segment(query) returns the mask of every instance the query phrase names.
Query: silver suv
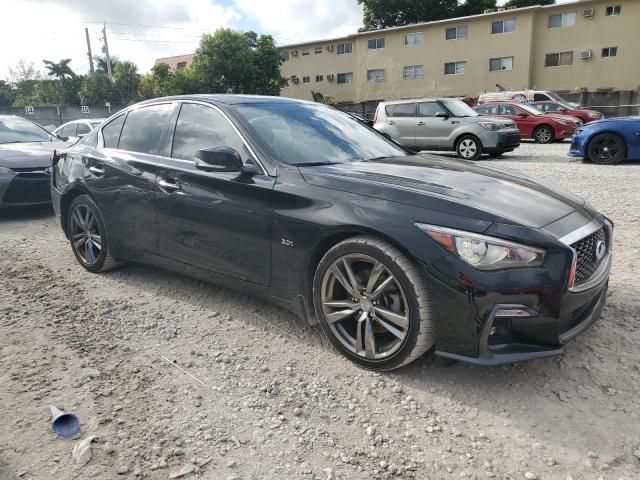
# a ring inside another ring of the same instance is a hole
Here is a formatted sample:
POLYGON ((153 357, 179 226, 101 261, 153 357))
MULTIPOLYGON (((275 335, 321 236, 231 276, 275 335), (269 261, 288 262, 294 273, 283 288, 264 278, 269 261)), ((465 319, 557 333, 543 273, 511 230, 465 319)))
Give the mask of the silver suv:
POLYGON ((374 121, 374 128, 407 148, 422 150, 454 151, 463 159, 476 160, 484 153, 495 156, 512 151, 520 145, 520 133, 514 121, 502 118, 481 116, 461 100, 448 98, 426 98, 420 99, 386 102, 382 102, 378 105, 374 121))

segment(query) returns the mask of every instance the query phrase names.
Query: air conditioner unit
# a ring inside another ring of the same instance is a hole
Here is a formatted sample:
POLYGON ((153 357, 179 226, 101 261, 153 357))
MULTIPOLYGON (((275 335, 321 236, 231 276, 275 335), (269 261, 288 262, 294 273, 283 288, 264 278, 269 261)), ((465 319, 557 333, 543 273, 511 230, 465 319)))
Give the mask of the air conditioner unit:
POLYGON ((496 12, 496 9, 485 9, 483 13, 485 14, 492 13, 496 12))
POLYGON ((327 77, 326 77, 328 81, 333 81, 335 77, 334 74, 328 74, 327 77))
POLYGON ((293 50, 292 52, 291 50, 291 55, 294 56, 298 56, 298 50, 293 50))
POLYGON ((332 52, 334 50, 334 46, 332 45, 327 45, 326 48, 327 51, 332 52))
POLYGON ((502 7, 500 7, 496 9, 498 10, 496 11, 501 12, 506 10, 506 8, 502 7))
POLYGON ((583 16, 586 18, 593 18, 594 16, 594 8, 588 8, 583 10, 583 16))
POLYGON ((508 9, 506 10, 513 10, 521 7, 514 6, 510 6, 506 8, 508 9))
POLYGON ((583 60, 588 60, 592 58, 593 54, 593 53, 591 49, 587 49, 580 52, 580 58, 583 60))
POLYGON ((293 76, 292 75, 291 80, 293 84, 298 84, 299 82, 299 78, 297 76, 293 76))

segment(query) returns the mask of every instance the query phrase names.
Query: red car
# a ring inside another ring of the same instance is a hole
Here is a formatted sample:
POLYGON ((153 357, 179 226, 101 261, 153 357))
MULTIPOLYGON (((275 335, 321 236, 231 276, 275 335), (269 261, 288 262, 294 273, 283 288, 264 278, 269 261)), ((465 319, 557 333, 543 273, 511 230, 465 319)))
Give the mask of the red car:
POLYGON ((501 102, 482 104, 474 109, 481 115, 506 117, 515 121, 520 131, 520 135, 522 139, 534 139, 537 143, 545 144, 571 138, 577 128, 583 124, 582 120, 571 116, 556 114, 546 114, 531 106, 517 103, 501 102))
POLYGON ((581 119, 585 124, 594 121, 602 119, 604 117, 601 113, 596 111, 572 106, 562 102, 554 101, 542 101, 538 102, 529 103, 539 110, 544 113, 560 114, 567 115, 581 119))

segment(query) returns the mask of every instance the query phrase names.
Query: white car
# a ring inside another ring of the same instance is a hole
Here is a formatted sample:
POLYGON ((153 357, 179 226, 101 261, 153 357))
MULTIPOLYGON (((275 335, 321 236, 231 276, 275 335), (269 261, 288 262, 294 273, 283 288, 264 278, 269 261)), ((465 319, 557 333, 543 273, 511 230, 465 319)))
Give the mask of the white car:
POLYGON ((68 122, 56 128, 52 134, 62 137, 67 137, 67 141, 73 143, 86 135, 106 120, 105 118, 98 118, 94 119, 79 119, 68 122))

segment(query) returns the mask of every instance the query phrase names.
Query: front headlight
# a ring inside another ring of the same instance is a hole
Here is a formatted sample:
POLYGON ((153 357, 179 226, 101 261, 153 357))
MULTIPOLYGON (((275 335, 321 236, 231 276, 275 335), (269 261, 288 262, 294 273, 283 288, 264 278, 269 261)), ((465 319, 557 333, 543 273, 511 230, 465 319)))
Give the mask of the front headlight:
POLYGON ((563 119, 558 119, 557 121, 562 124, 565 125, 574 125, 574 122, 569 120, 563 119))
POLYGON ((591 118, 601 118, 601 114, 598 112, 589 112, 588 115, 591 118))
POLYGON ((574 136, 577 136, 583 133, 584 131, 584 129, 582 128, 577 128, 574 133, 574 136))
POLYGON ((491 131, 495 131, 500 130, 501 126, 501 124, 500 123, 492 122, 478 122, 479 125, 486 129, 491 131))
POLYGON ((447 249, 475 268, 482 270, 492 270, 521 267, 533 267, 542 265, 546 254, 545 250, 479 234, 430 225, 417 223, 416 226, 447 249))
POLYGON ((0 165, 0 176, 10 175, 14 175, 15 172, 12 170, 6 167, 1 167, 0 165))

